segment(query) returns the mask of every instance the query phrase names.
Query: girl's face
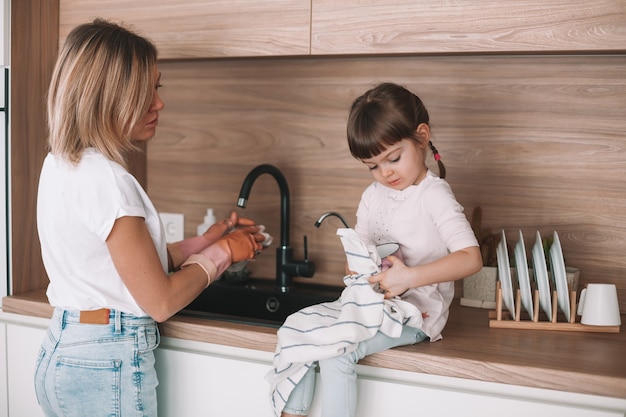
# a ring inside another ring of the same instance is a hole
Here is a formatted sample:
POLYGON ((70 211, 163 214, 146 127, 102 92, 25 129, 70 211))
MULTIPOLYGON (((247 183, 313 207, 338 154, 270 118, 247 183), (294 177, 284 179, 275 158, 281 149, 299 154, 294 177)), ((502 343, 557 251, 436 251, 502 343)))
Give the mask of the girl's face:
POLYGON ((385 186, 398 190, 403 190, 412 185, 417 184, 426 176, 427 170, 423 145, 414 140, 408 139, 404 139, 399 142, 386 148, 383 152, 374 157, 361 160, 370 170, 375 180, 385 186))
POLYGON ((154 89, 155 89, 152 101, 147 112, 132 129, 131 136, 132 140, 137 141, 146 141, 154 137, 158 123, 159 114, 157 113, 164 108, 164 104, 158 93, 158 88, 161 86, 160 81, 161 73, 155 68, 154 85, 154 89))

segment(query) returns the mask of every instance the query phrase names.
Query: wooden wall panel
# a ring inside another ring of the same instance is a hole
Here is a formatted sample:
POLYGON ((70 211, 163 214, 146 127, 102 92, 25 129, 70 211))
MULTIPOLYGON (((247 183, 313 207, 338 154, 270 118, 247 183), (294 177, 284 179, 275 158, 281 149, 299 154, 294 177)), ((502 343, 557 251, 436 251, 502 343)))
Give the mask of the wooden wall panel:
POLYGON ((64 41, 71 28, 99 17, 130 25, 153 40, 159 49, 161 58, 170 59, 247 56, 306 55, 310 53, 310 0, 266 0, 262 1, 242 0, 137 0, 130 2, 126 0, 60 0, 60 42, 64 41))
POLYGON ((44 288, 48 281, 42 262, 36 226, 36 196, 39 174, 45 154, 46 123, 45 114, 45 98, 57 52, 58 12, 58 1, 37 0, 12 1, 11 8, 11 145, 10 171, 11 179, 11 209, 12 227, 11 262, 13 294, 35 289, 44 288))
MULTIPOLYGON (((58 52, 58 0, 25 0, 12 3, 11 8, 11 115, 10 173, 11 179, 11 257, 12 295, 48 287, 48 278, 43 265, 36 225, 36 200, 40 171, 47 151, 46 98, 51 76, 58 52)), ((145 187, 147 179, 145 145, 141 144, 139 152, 129 156, 129 169, 145 187)))
MULTIPOLYGON (((348 153, 345 137, 346 111, 354 98, 379 81, 393 81, 407 86, 421 96, 430 110, 434 140, 448 168, 448 179, 469 216, 475 206, 482 206, 484 227, 506 231, 511 244, 516 243, 518 228, 524 232, 528 252, 537 229, 545 236, 556 230, 560 236, 567 265, 582 269, 582 282, 617 282, 623 311, 626 307, 626 209, 626 55, 589 56, 492 56, 274 59, 248 59, 161 63, 164 108, 156 138, 148 145, 148 190, 159 210, 184 213, 186 236, 193 235, 207 207, 215 207, 218 216, 225 216, 235 205, 242 179, 256 164, 271 163, 283 170, 291 186, 292 219, 291 242, 298 256, 302 257, 302 236, 308 235, 310 258, 317 263, 316 282, 340 285, 345 260, 335 230, 341 224, 331 217, 319 230, 312 225, 324 211, 340 211, 353 225, 359 196, 371 179, 369 172, 348 153)), ((278 236, 279 189, 267 174, 255 183, 246 209, 239 212, 265 224, 274 236, 278 236)), ((250 266, 257 277, 274 277, 274 255, 270 250, 250 266)))
POLYGON ((312 7, 311 53, 315 55, 360 54, 485 52, 525 52, 602 51, 624 51, 626 43, 626 4, 621 0, 602 0, 591 2, 587 0, 510 0, 452 1, 377 0, 351 1, 313 0, 312 7))

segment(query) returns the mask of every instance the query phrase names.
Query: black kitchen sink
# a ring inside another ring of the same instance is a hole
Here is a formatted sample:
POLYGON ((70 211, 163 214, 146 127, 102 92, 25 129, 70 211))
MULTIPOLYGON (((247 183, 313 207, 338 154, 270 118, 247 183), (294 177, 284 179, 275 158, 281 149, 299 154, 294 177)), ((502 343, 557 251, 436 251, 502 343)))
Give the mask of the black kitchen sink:
POLYGON ((289 292, 282 292, 276 287, 275 280, 255 279, 249 279, 244 282, 231 282, 224 280, 218 281, 212 284, 180 313, 184 315, 227 321, 275 327, 279 327, 289 315, 305 307, 338 299, 344 288, 312 284, 296 283, 289 292))

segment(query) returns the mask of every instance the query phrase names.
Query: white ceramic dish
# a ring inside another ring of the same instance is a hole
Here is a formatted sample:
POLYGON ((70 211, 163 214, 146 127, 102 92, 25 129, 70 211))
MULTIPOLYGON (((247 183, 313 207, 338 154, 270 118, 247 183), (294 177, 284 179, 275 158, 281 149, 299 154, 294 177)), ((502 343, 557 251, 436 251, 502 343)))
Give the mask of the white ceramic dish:
POLYGON ((519 288, 520 288, 522 306, 529 314, 532 319, 534 316, 533 301, 532 297, 529 273, 527 262, 527 259, 522 231, 520 229, 519 234, 519 239, 514 249, 519 288))
POLYGON ((388 256, 396 252, 399 248, 399 244, 397 243, 386 243, 384 244, 378 245, 377 244, 376 249, 381 259, 383 259, 388 256))
POLYGON ((555 281, 557 293, 557 302, 558 306, 565 315, 567 320, 569 321, 570 314, 569 295, 566 272, 562 250, 557 232, 554 230, 554 241, 550 248, 550 258, 552 267, 552 271, 555 281))
POLYGON ((537 230, 536 237, 536 241, 532 249, 533 267, 535 274, 539 296, 539 304, 541 308, 546 314, 548 318, 548 321, 552 321, 552 312, 551 293, 546 262, 545 258, 545 254, 540 233, 537 230))
POLYGON ((503 303, 509 311, 514 319, 516 318, 510 269, 510 265, 508 255, 505 232, 502 230, 501 240, 497 248, 497 258, 499 279, 501 283, 503 303))

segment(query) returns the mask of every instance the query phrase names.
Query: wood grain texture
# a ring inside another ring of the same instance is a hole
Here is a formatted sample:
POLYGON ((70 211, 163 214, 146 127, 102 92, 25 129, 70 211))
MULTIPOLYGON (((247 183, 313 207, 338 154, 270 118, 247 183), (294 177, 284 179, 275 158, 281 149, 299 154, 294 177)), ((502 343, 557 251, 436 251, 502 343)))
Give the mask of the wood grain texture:
POLYGON ((310 2, 305 0, 280 0, 262 1, 240 0, 184 0, 138 0, 131 2, 124 0, 60 0, 60 42, 64 41, 71 28, 99 17, 130 25, 139 32, 147 36, 158 46, 161 59, 235 56, 309 55, 310 50, 310 2))
POLYGON ((45 99, 57 52, 58 0, 25 0, 11 3, 11 122, 11 148, 10 161, 12 234, 11 251, 11 264, 12 276, 20 278, 13 280, 12 286, 13 294, 38 288, 48 281, 42 262, 36 226, 36 193, 39 175, 46 151, 45 142, 46 136, 45 99))
MULTIPOLYGON (((298 257, 303 257, 302 238, 308 236, 310 257, 318 265, 314 281, 339 285, 344 263, 341 246, 334 232, 340 223, 332 217, 318 229, 312 224, 324 211, 339 211, 354 225, 356 207, 361 192, 371 180, 366 170, 350 157, 345 142, 345 121, 349 104, 358 95, 379 81, 391 80, 408 86, 423 97, 431 113, 435 141, 448 167, 448 179, 468 214, 476 205, 483 208, 485 226, 497 231, 503 228, 512 239, 521 228, 529 246, 537 229, 545 236, 557 230, 561 238, 567 264, 582 269, 582 282, 615 282, 618 286, 622 311, 626 311, 626 287, 624 251, 626 247, 625 172, 626 55, 478 55, 444 56, 293 58, 168 61, 162 63, 165 107, 156 139, 147 148, 147 169, 138 158, 138 171, 160 211, 183 212, 186 217, 186 234, 191 236, 209 205, 223 217, 234 208, 239 188, 246 173, 259 163, 275 163, 286 175, 292 191, 292 243, 298 257)), ((44 116, 42 99, 54 58, 38 65, 43 56, 30 44, 40 30, 48 41, 57 44, 49 16, 54 16, 54 7, 48 1, 51 10, 43 24, 24 2, 12 7, 13 22, 25 21, 13 35, 13 91, 26 91, 25 96, 13 94, 12 130, 13 220, 14 240, 14 293, 44 287, 47 281, 40 263, 34 219, 36 187, 44 146, 44 116), (28 64, 39 69, 28 75, 28 64), (34 56, 16 51, 33 51, 34 56)), ((566 32, 592 45, 579 50, 616 50, 613 43, 621 29, 623 3, 606 0, 586 10, 580 2, 556 2, 549 5, 554 26, 563 29, 566 20, 585 10, 605 23, 581 23, 596 28, 596 37, 579 35, 581 19, 570 21, 566 32)), ((278 194, 273 179, 261 177, 253 189, 247 209, 240 212, 265 224, 273 235, 278 236, 278 194)), ((258 276, 274 277, 274 255, 271 248, 250 266, 258 276)), ((61 12, 94 10, 106 3, 62 1, 61 12)), ((391 26, 401 28, 403 16, 397 12, 402 5, 410 16, 411 4, 381 2, 398 21, 391 26)), ((145 14, 146 3, 134 2, 136 19, 159 20, 158 7, 145 14)), ((531 1, 506 3, 518 8, 521 17, 537 3, 531 1)), ((312 14, 320 12, 329 2, 316 1, 312 14)), ((244 2, 218 3, 225 7, 241 7, 244 2)), ((487 20, 494 9, 485 8, 483 15, 487 20)), ((542 34, 540 25, 527 33, 542 34)), ((362 3, 364 16, 372 4, 362 3)), ((538 40, 535 49, 547 51, 538 40)), ((452 11, 465 6, 451 3, 452 11)), ((521 51, 509 44, 510 52, 521 51)), ((378 26, 390 26, 385 19, 378 26)))
POLYGON ((586 0, 516 0, 504 2, 497 0, 485 0, 477 2, 459 1, 368 0, 358 1, 313 0, 312 7, 311 54, 316 55, 414 53, 509 52, 624 51, 626 47, 626 4, 620 0, 605 0, 590 2, 586 0))
MULTIPOLYGON (((393 81, 411 88, 423 98, 431 115, 433 139, 448 169, 448 179, 468 216, 476 205, 483 207, 483 226, 498 232, 503 228, 513 245, 521 228, 529 254, 537 230, 544 236, 558 231, 567 265, 581 269, 581 282, 612 282, 618 285, 622 311, 626 311, 626 253, 626 117, 626 55, 575 56, 494 56, 271 59, 247 59, 160 63, 165 105, 156 139, 147 146, 149 190, 158 210, 185 213, 185 235, 192 236, 207 207, 215 207, 218 218, 235 209, 241 181, 254 166, 264 163, 274 164, 284 172, 291 188, 291 243, 299 258, 303 254, 302 236, 308 236, 310 258, 317 263, 315 282, 341 285, 345 257, 335 231, 341 224, 332 217, 318 229, 312 225, 324 211, 340 211, 353 226, 360 193, 372 181, 368 170, 349 155, 345 138, 347 110, 352 100, 379 81, 393 81)), ((271 234, 279 236, 279 195, 274 179, 263 175, 254 186, 246 209, 239 212, 266 225, 271 234)), ((274 254, 269 250, 250 266, 257 277, 274 277, 274 254)))
MULTIPOLYGON (((358 363, 370 366, 474 380, 621 398, 626 398, 626 363, 623 359, 623 348, 626 343, 626 332, 615 334, 596 334, 591 337, 587 333, 510 329, 489 329, 487 310, 460 307, 456 301, 451 308, 450 320, 444 331, 444 339, 434 343, 423 343, 391 349, 364 358, 358 363)), ((274 353, 277 341, 276 329, 272 328, 189 317, 178 315, 159 325, 162 336, 257 350, 274 353)), ((48 305, 43 290, 2 299, 3 311, 49 318, 53 309, 48 305)))
POLYGON ((531 0, 464 2, 417 2, 410 0, 357 1, 305 0, 237 1, 171 0, 129 2, 122 0, 61 0, 60 42, 73 27, 99 16, 129 23, 152 38, 158 46, 164 59, 250 56, 420 53, 513 52, 561 52, 566 51, 623 52, 626 48, 626 7, 621 0, 603 0, 590 3, 585 0, 559 0, 553 1, 531 0))

